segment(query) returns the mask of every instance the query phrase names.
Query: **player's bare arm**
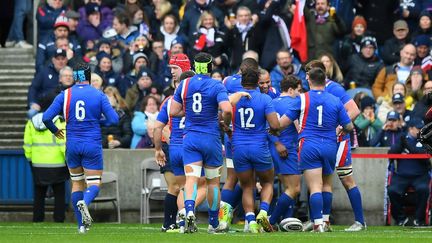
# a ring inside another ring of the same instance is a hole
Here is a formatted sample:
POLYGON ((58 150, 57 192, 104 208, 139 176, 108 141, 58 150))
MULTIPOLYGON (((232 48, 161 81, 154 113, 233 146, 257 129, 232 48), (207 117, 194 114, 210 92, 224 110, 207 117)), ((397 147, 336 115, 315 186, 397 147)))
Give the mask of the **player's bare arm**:
POLYGON ((347 103, 344 104, 345 111, 346 110, 348 115, 352 122, 353 121, 354 121, 360 113, 360 111, 358 107, 354 101, 354 100, 350 99, 347 103))
POLYGON ((240 92, 237 92, 229 96, 229 98, 231 105, 234 105, 238 103, 242 97, 247 97, 249 100, 251 97, 252 96, 248 93, 243 91, 238 91, 240 92))
POLYGON ((185 114, 183 109, 183 105, 182 104, 178 102, 173 99, 171 103, 170 112, 169 111, 169 116, 179 117, 183 117, 185 114))
POLYGON ((232 115, 232 108, 231 103, 227 101, 224 101, 219 103, 219 107, 222 111, 222 120, 224 124, 224 126, 229 126, 231 121, 232 115))
POLYGON ((160 166, 164 166, 166 161, 166 157, 163 151, 162 150, 161 137, 162 139, 162 131, 166 124, 156 120, 155 122, 155 126, 153 136, 154 136, 155 152, 155 157, 156 161, 160 166))

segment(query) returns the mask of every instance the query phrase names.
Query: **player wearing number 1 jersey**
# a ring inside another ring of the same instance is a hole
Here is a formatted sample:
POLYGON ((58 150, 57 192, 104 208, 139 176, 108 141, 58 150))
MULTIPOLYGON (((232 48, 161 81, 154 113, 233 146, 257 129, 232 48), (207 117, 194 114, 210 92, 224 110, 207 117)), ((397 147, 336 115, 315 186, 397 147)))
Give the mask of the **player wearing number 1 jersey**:
POLYGON ((117 124, 119 119, 117 114, 111 106, 107 98, 103 93, 89 85, 90 79, 90 69, 87 64, 81 63, 74 68, 73 75, 76 84, 58 95, 43 116, 43 121, 48 129, 59 138, 64 138, 64 133, 55 126, 52 120, 55 116, 62 112, 66 122, 66 133, 67 137, 66 146, 66 160, 70 172, 72 183, 72 193, 71 197, 78 225, 79 233, 85 233, 92 221, 87 207, 98 194, 101 181, 103 166, 101 131, 100 124, 111 125, 117 124), (86 180, 87 188, 85 188, 84 179, 86 180))
POLYGON ((352 130, 353 125, 340 100, 334 96, 325 91, 325 82, 326 78, 325 73, 322 69, 316 68, 312 68, 307 74, 311 90, 305 94, 301 94, 297 101, 280 119, 281 127, 285 127, 295 120, 299 119, 299 156, 300 168, 303 172, 311 195, 309 200, 312 217, 314 220, 314 230, 318 232, 324 232, 323 221, 323 208, 330 210, 331 206, 331 202, 323 201, 322 191, 331 191, 332 183, 332 176, 335 166, 337 147, 336 128, 342 126, 343 133, 348 133, 352 130))
POLYGON ((259 75, 259 71, 250 69, 242 74, 242 85, 244 89, 251 97, 249 98, 245 97, 241 98, 233 108, 233 135, 232 139, 234 167, 240 182, 243 192, 243 205, 246 215, 246 219, 249 226, 249 232, 254 233, 258 233, 261 227, 269 233, 273 230, 268 220, 267 215, 273 194, 273 184, 274 176, 273 163, 268 146, 267 135, 267 121, 271 130, 279 130, 279 125, 277 115, 273 106, 272 100, 268 95, 264 94, 257 90, 259 75), (256 218, 254 212, 254 200, 253 193, 255 185, 255 175, 258 176, 262 187, 261 196, 260 212, 256 218))
POLYGON ((196 74, 194 77, 183 80, 175 92, 170 111, 170 115, 175 116, 185 116, 185 125, 183 141, 183 157, 184 169, 186 177, 185 190, 186 226, 186 233, 194 233, 195 215, 195 202, 197 194, 197 184, 201 174, 202 167, 204 166, 205 174, 207 181, 207 200, 209 204, 209 223, 208 232, 213 233, 218 231, 219 222, 218 217, 220 197, 219 194, 220 170, 223 163, 222 156, 222 147, 220 135, 218 113, 220 108, 222 111, 223 122, 224 128, 230 124, 232 112, 226 89, 221 82, 213 79, 209 77, 212 66, 212 56, 206 53, 199 53, 194 58, 194 65, 196 74))

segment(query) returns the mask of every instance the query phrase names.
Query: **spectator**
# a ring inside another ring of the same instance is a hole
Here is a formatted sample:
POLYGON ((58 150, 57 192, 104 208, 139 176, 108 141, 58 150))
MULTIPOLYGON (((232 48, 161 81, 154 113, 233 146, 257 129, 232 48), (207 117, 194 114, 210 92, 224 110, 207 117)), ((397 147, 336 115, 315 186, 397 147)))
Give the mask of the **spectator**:
MULTIPOLYGON (((148 57, 151 51, 150 49, 150 45, 149 40, 144 36, 140 36, 139 34, 130 44, 129 51, 125 53, 124 52, 123 59, 124 66, 123 71, 123 73, 127 73, 131 71, 132 68, 133 70, 133 58, 135 54, 139 53, 143 53, 148 57)), ((147 63, 149 67, 150 65, 148 58, 147 57, 147 63)))
POLYGON ((237 72, 241 62, 242 56, 246 51, 251 50, 258 52, 260 48, 260 37, 258 33, 259 30, 256 25, 252 18, 251 10, 245 6, 240 6, 237 10, 236 14, 235 19, 224 22, 228 29, 226 36, 226 43, 230 43, 227 47, 229 51, 230 61, 231 72, 237 72))
POLYGON ((83 41, 86 42, 89 40, 95 41, 101 38, 104 30, 112 24, 103 20, 101 14, 99 5, 95 3, 88 3, 85 7, 86 14, 87 18, 79 20, 78 29, 78 34, 83 41))
POLYGON ((45 3, 38 7, 36 14, 36 18, 38 25, 38 41, 40 42, 48 38, 59 15, 66 13, 66 8, 63 4, 63 1, 59 0, 47 0, 45 3))
POLYGON ((166 52, 165 54, 164 47, 164 42, 161 40, 157 39, 153 41, 152 46, 152 51, 150 54, 149 58, 150 64, 150 68, 155 74, 159 79, 161 83, 170 83, 171 77, 170 75, 166 75, 169 71, 167 65, 167 60, 164 59, 166 52))
POLYGON ((57 49, 54 55, 51 59, 51 63, 47 66, 43 68, 40 72, 36 74, 29 88, 28 95, 28 104, 30 108, 28 112, 28 117, 31 118, 32 117, 41 110, 40 103, 43 97, 58 86, 59 80, 59 71, 66 66, 67 62, 66 51, 61 49, 57 49))
MULTIPOLYGON (((416 104, 413 110, 413 116, 416 117, 425 118, 426 113, 428 110, 432 105, 432 81, 430 80, 429 80, 425 82, 423 89, 423 96, 416 104)), ((426 124, 431 122, 425 119, 423 120, 426 124)))
POLYGON ((132 21, 132 24, 136 27, 137 27, 139 34, 140 35, 147 36, 145 37, 149 38, 151 37, 150 30, 150 25, 149 20, 147 16, 141 8, 136 4, 128 4, 126 7, 129 16, 132 21))
POLYGON ((68 66, 75 66, 76 63, 82 61, 82 57, 80 55, 76 55, 73 50, 72 48, 71 50, 69 39, 65 37, 60 37, 56 39, 55 44, 56 49, 62 49, 66 51, 68 62, 68 66))
POLYGON ((410 111, 406 109, 405 98, 401 93, 395 93, 392 98, 392 102, 393 110, 397 112, 400 116, 401 124, 402 128, 406 128, 407 121, 408 123, 412 117, 411 111, 410 111))
POLYGON ((417 22, 419 18, 419 15, 422 9, 421 6, 421 2, 423 1, 417 0, 409 0, 407 1, 405 0, 400 2, 398 10, 399 17, 407 22, 411 30, 415 30, 417 26, 417 22))
POLYGON ((343 83, 343 76, 339 66, 334 57, 329 53, 323 52, 318 56, 318 60, 320 60, 324 65, 326 69, 326 75, 328 79, 335 81, 341 84, 343 83))
POLYGON ((308 54, 310 58, 316 57, 320 52, 327 52, 334 56, 334 44, 337 38, 341 37, 345 33, 346 29, 345 25, 342 19, 335 12, 329 13, 330 8, 328 0, 315 0, 315 7, 314 11, 305 11, 305 17, 310 19, 307 24, 307 28, 309 52, 308 54))
POLYGON ((36 72, 39 72, 51 58, 56 50, 56 39, 61 38, 68 38, 69 40, 70 47, 77 56, 81 56, 82 54, 81 47, 77 40, 69 36, 69 32, 68 19, 61 15, 57 19, 54 25, 54 31, 50 34, 38 44, 38 47, 36 55, 36 72))
POLYGON ((423 94, 423 88, 425 80, 425 76, 426 76, 420 66, 415 66, 411 71, 411 73, 406 83, 407 93, 407 95, 412 97, 414 102, 410 105, 406 104, 409 106, 406 108, 412 110, 416 102, 417 102, 422 98, 423 94))
MULTIPOLYGON (((30 162, 33 178, 33 188, 34 192, 33 209, 33 222, 43 222, 45 214, 45 199, 48 187, 51 186, 54 193, 54 214, 53 216, 54 222, 63 223, 65 219, 66 204, 65 193, 65 183, 69 178, 69 173, 65 161, 65 140, 53 137, 53 134, 47 129, 42 121, 42 117, 43 113, 39 113, 31 119, 27 121, 24 134, 24 149, 26 158, 30 162)), ((59 129, 65 129, 66 125, 62 117, 56 116, 53 121, 59 129)))
POLYGON ((218 22, 219 26, 223 26, 224 22, 224 17, 223 12, 218 9, 211 1, 201 0, 192 0, 189 6, 185 12, 182 20, 180 24, 180 33, 184 35, 187 38, 191 38, 196 30, 197 23, 203 11, 207 11, 212 12, 218 22))
POLYGON ((157 93, 157 89, 153 85, 153 75, 149 69, 147 68, 143 68, 139 73, 138 77, 138 81, 130 88, 127 90, 126 99, 125 99, 127 106, 130 111, 135 111, 140 110, 140 105, 144 97, 148 96, 149 95, 153 95, 157 93))
POLYGON ((413 39, 413 43, 415 46, 417 55, 414 62, 414 65, 422 65, 422 60, 428 56, 430 51, 430 37, 426 35, 418 35, 413 39))
POLYGON ((81 41, 76 31, 77 31, 78 24, 79 22, 80 16, 78 12, 72 10, 68 10, 65 15, 66 18, 68 18, 69 36, 70 37, 73 39, 79 40, 78 41, 80 44, 81 42, 81 41))
POLYGON ((15 0, 14 9, 13 19, 5 45, 5 47, 33 48, 33 46, 25 41, 24 37, 23 28, 23 24, 26 16, 31 9, 32 5, 32 1, 28 0, 15 0))
MULTIPOLYGON (((117 47, 111 45, 111 41, 108 39, 102 38, 98 43, 97 50, 98 52, 102 52, 102 51, 110 55, 111 55, 112 67, 113 71, 118 74, 122 72, 124 64, 122 55, 121 50, 117 47)), ((97 61, 96 60, 95 65, 97 65, 97 61)))
POLYGON ((46 110, 52 103, 57 95, 66 89, 74 85, 73 74, 73 69, 68 66, 63 67, 65 68, 60 69, 59 74, 59 82, 55 88, 50 91, 41 99, 40 104, 41 110, 46 110))
POLYGON ((101 91, 103 91, 104 87, 103 85, 103 81, 101 77, 97 74, 95 73, 91 73, 91 86, 101 91))
POLYGON ((360 147, 366 147, 371 146, 371 142, 375 137, 380 130, 383 124, 380 120, 375 118, 375 100, 368 96, 366 96, 361 99, 360 103, 361 113, 356 119, 354 123, 357 129, 358 134, 358 143, 360 147))
POLYGON ((131 144, 131 149, 144 148, 153 148, 154 146, 153 139, 153 135, 154 123, 156 120, 158 113, 159 101, 155 97, 151 96, 147 96, 141 101, 141 106, 139 111, 135 111, 132 123, 133 136, 131 144))
POLYGON ((404 101, 403 101, 406 107, 411 107, 413 104, 413 98, 408 95, 407 94, 407 89, 405 84, 398 82, 393 85, 392 90, 391 96, 387 97, 379 97, 377 100, 378 107, 377 116, 383 123, 385 123, 388 112, 392 111, 394 110, 393 103, 393 99, 392 99, 395 94, 400 94, 404 97, 404 101))
MULTIPOLYGON (((425 225, 425 219, 427 203, 430 193, 429 189, 430 179, 430 163, 429 159, 399 159, 391 161, 390 168, 392 172, 391 182, 387 189, 392 208, 391 209, 392 216, 396 221, 397 225, 403 226, 407 223, 408 219, 404 213, 403 206, 403 197, 408 187, 414 187, 416 198, 416 210, 414 222, 414 226, 420 226, 425 225)), ((417 135, 424 124, 420 118, 412 118, 408 124, 408 132, 403 134, 398 138, 398 142, 393 144, 388 153, 395 154, 403 153, 412 154, 423 154, 428 152, 426 150, 421 144, 417 142, 417 135)))
POLYGON ((414 63, 416 52, 414 45, 410 44, 406 44, 400 52, 400 61, 392 65, 382 68, 378 74, 372 87, 372 91, 375 98, 377 98, 381 96, 386 97, 390 97, 390 92, 393 85, 396 82, 406 83, 414 63))
POLYGON ((133 57, 133 69, 125 76, 123 81, 122 82, 121 89, 120 93, 125 95, 122 96, 125 96, 127 91, 130 87, 137 82, 137 78, 141 69, 145 67, 149 68, 149 62, 148 58, 144 53, 138 52, 133 57))
POLYGON ((210 54, 213 58, 213 65, 215 69, 226 70, 229 68, 228 62, 228 58, 225 52, 225 40, 226 38, 224 33, 220 31, 214 15, 211 12, 203 11, 197 23, 196 32, 189 38, 190 52, 190 56, 194 56, 200 52, 205 52, 210 54))
POLYGON ((398 139, 403 132, 402 127, 400 114, 395 111, 391 111, 387 114, 387 118, 385 123, 383 127, 376 135, 372 140, 370 143, 371 148, 372 147, 389 147, 399 142, 398 139))
POLYGON ((162 24, 160 27, 158 34, 157 33, 158 39, 164 40, 164 48, 165 50, 169 50, 171 48, 171 44, 174 39, 178 36, 179 29, 180 29, 178 20, 177 19, 174 15, 170 14, 167 15, 166 14, 162 20, 162 24))
POLYGON ((427 11, 429 10, 424 9, 420 14, 418 22, 418 26, 417 30, 413 32, 412 37, 414 38, 418 36, 419 35, 427 35, 430 39, 432 36, 432 30, 431 21, 432 19, 430 13, 427 11))
MULTIPOLYGON (((103 26, 111 26, 112 22, 113 24, 114 14, 112 10, 112 9, 107 6, 103 6, 102 4, 102 0, 87 0, 87 3, 94 3, 98 5, 99 7, 99 11, 101 15, 100 18, 104 23, 103 26), (107 23, 109 24, 105 24, 105 23, 107 23)), ((78 11, 80 15, 80 21, 83 21, 87 19, 86 8, 86 6, 85 6, 78 8, 78 11)))
POLYGON ((370 36, 366 36, 362 39, 359 53, 353 53, 348 60, 348 64, 344 65, 347 67, 345 79, 344 83, 346 88, 364 88, 371 92, 371 88, 378 73, 382 69, 383 65, 382 61, 376 56, 375 51, 377 50, 377 46, 376 39, 370 36), (354 87, 351 87, 354 81, 354 87))
POLYGON ((164 17, 169 14, 173 14, 175 13, 172 6, 170 2, 166 0, 161 0, 163 1, 157 1, 155 5, 154 15, 152 27, 159 29, 160 29, 161 23, 164 17))
POLYGON ((399 21, 394 22, 393 29, 393 37, 385 41, 384 45, 382 48, 381 52, 381 56, 383 60, 386 65, 391 65, 396 62, 399 61, 400 57, 400 52, 401 50, 409 41, 408 35, 409 31, 406 21, 402 20, 397 20, 399 21))
POLYGON ((117 13, 114 18, 113 23, 113 27, 115 30, 117 34, 116 38, 119 42, 119 44, 122 48, 124 50, 128 49, 129 44, 140 34, 135 26, 130 26, 130 21, 128 17, 128 16, 123 13, 117 13))
POLYGON ((306 80, 306 73, 301 68, 301 64, 297 61, 296 63, 290 50, 286 49, 280 49, 276 55, 276 59, 277 65, 272 69, 270 73, 271 85, 274 88, 280 93, 280 83, 283 79, 289 75, 294 75, 302 80, 302 86, 307 90, 309 90, 309 86, 306 80))
POLYGON ((104 91, 111 105, 117 113, 119 117, 119 124, 105 127, 101 127, 102 140, 102 144, 103 148, 108 148, 112 149, 117 148, 129 148, 130 146, 132 136, 131 123, 131 119, 128 113, 127 107, 125 102, 115 87, 105 87, 104 91), (113 135, 113 140, 109 141, 108 136, 113 135))
POLYGON ((352 55, 360 52, 361 46, 361 41, 367 29, 367 24, 365 19, 361 16, 356 16, 353 21, 352 24, 352 29, 351 33, 345 36, 341 44, 340 50, 339 51, 339 55, 340 55, 338 60, 342 61, 346 60, 352 55))
POLYGON ((225 77, 223 73, 222 72, 222 71, 215 69, 217 70, 213 70, 211 74, 211 78, 215 79, 216 80, 223 81, 223 80, 225 77))
POLYGON ((95 73, 99 75, 103 80, 103 86, 113 86, 119 88, 120 84, 119 76, 113 71, 112 67, 112 63, 111 56, 103 51, 104 52, 99 52, 97 55, 98 65, 95 70, 95 73))

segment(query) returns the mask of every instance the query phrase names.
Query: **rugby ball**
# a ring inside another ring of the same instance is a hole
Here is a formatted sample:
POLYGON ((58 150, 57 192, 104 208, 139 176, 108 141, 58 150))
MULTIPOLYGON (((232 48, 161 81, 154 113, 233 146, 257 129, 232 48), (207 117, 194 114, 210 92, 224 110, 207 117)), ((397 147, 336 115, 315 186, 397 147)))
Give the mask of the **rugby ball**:
POLYGON ((303 225, 301 221, 299 219, 295 218, 286 218, 282 220, 279 225, 280 230, 285 232, 302 231, 303 229, 303 225))

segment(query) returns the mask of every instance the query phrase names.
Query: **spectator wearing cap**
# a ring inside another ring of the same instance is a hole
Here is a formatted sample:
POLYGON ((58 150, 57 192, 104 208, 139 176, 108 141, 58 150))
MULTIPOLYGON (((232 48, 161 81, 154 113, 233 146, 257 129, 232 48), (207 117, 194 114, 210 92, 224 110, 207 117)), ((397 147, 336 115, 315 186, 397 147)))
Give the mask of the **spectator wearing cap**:
POLYGON ((432 24, 432 18, 428 10, 425 9, 420 13, 418 21, 418 26, 416 30, 412 33, 412 37, 415 39, 416 36, 421 35, 427 35, 430 39, 432 36, 432 27, 431 22, 432 24))
POLYGON ((46 96, 49 92, 57 87, 59 83, 59 71, 66 66, 67 62, 66 51, 62 49, 57 49, 51 59, 51 63, 40 70, 33 79, 28 92, 28 103, 29 107, 28 116, 30 118, 36 114, 37 112, 41 110, 40 103, 44 96, 46 96))
POLYGON ((430 51, 430 37, 426 35, 417 35, 413 40, 413 44, 415 45, 417 54, 416 58, 414 62, 414 65, 422 65, 422 60, 428 56, 430 51))
MULTIPOLYGON (((426 80, 426 75, 420 66, 414 66, 408 79, 406 83, 407 93, 407 95, 412 97, 413 98, 413 102, 412 106, 414 106, 416 102, 418 102, 423 96, 423 87, 426 80)), ((407 108, 412 110, 413 107, 407 107, 407 108)))
POLYGON ((119 88, 120 84, 120 79, 118 74, 116 74, 112 68, 112 64, 111 55, 110 55, 103 51, 100 51, 96 56, 98 63, 97 67, 96 67, 94 72, 100 76, 103 80, 104 81, 103 85, 106 87, 109 86, 113 86, 117 88, 119 88))
POLYGON ((117 34, 116 38, 119 42, 120 46, 122 46, 124 50, 128 49, 129 44, 140 34, 135 26, 130 26, 130 21, 127 15, 123 13, 120 12, 115 15, 113 22, 113 27, 115 30, 117 34))
POLYGON ((228 29, 226 36, 226 43, 230 43, 227 46, 230 59, 230 65, 231 71, 236 72, 239 68, 240 64, 242 60, 242 56, 245 52, 250 50, 258 52, 260 51, 260 36, 259 29, 256 22, 253 20, 251 11, 248 7, 244 6, 239 6, 236 12, 235 20, 230 20, 225 23, 228 29))
POLYGON ((411 111, 406 109, 405 97, 400 93, 395 93, 392 98, 392 102, 393 110, 400 114, 401 118, 401 124, 402 128, 405 128, 406 127, 406 123, 411 119, 412 115, 411 111))
POLYGON ((38 8, 36 14, 36 18, 38 25, 38 40, 39 42, 45 40, 51 33, 54 25, 59 15, 65 13, 67 8, 63 5, 63 1, 52 0, 48 0, 40 6, 38 8))
POLYGON ((301 64, 295 58, 289 49, 280 49, 276 54, 276 61, 277 65, 271 70, 270 74, 271 86, 275 89, 280 93, 281 92, 280 87, 280 83, 283 79, 289 75, 294 75, 302 80, 302 86, 304 90, 309 90, 309 86, 306 79, 306 74, 302 68, 301 70, 301 64))
POLYGON ((149 68, 149 60, 146 54, 145 54, 141 52, 138 52, 134 54, 133 59, 133 66, 132 70, 127 73, 124 77, 121 83, 120 90, 119 90, 121 94, 125 97, 127 90, 131 87, 136 83, 138 79, 139 72, 143 67, 149 68))
MULTIPOLYGON (((102 5, 102 1, 100 0, 90 0, 86 2, 93 3, 97 3, 95 4, 99 5, 100 18, 103 23, 102 25, 105 26, 111 26, 113 22, 114 17, 114 13, 112 9, 107 6, 102 5)), ((80 15, 80 21, 87 20, 86 4, 78 9, 78 11, 80 15)))
POLYGON ((372 147, 389 147, 399 142, 398 138, 399 138, 402 133, 403 135, 402 122, 401 116, 398 112, 394 111, 389 111, 391 112, 388 112, 386 121, 381 129, 372 140, 370 143, 371 148, 372 147))
POLYGON ((25 41, 24 37, 23 28, 24 21, 27 14, 31 11, 32 7, 32 2, 29 0, 15 0, 13 18, 5 44, 5 47, 32 48, 33 46, 25 41))
POLYGON ((391 93, 393 85, 398 82, 405 84, 408 78, 413 67, 416 54, 416 49, 414 45, 410 44, 406 44, 400 51, 400 55, 399 62, 394 64, 383 67, 379 72, 376 78, 372 87, 372 91, 375 98, 382 97, 391 97, 391 93))
MULTIPOLYGON (((397 223, 397 225, 404 226, 408 219, 403 210, 404 202, 403 197, 408 187, 413 187, 415 191, 415 195, 416 209, 415 213, 414 226, 420 226, 425 225, 425 220, 427 201, 430 195, 429 186, 431 178, 429 174, 431 167, 429 159, 394 159, 396 160, 391 160, 390 167, 392 174, 391 182, 387 189, 392 208, 391 209, 392 216, 397 223)), ((398 142, 393 144, 392 145, 388 153, 393 154, 425 154, 427 152, 423 145, 417 141, 417 135, 422 127, 424 126, 422 119, 415 117, 408 122, 408 131, 404 133, 398 138, 398 142)))
POLYGON ((55 41, 59 38, 64 38, 64 37, 69 39, 69 45, 70 47, 76 55, 81 56, 82 54, 81 46, 78 41, 74 38, 69 36, 69 29, 68 20, 65 16, 61 15, 57 19, 54 25, 54 31, 50 34, 43 40, 39 42, 37 51, 36 56, 36 72, 39 72, 43 67, 50 59, 56 50, 56 46, 55 41))
POLYGON ((98 52, 103 51, 111 55, 112 65, 112 69, 113 69, 115 73, 119 74, 123 72, 124 63, 123 60, 122 53, 118 46, 113 46, 111 41, 109 39, 103 38, 101 39, 100 39, 97 45, 97 48, 98 52))
POLYGON ((371 36, 366 36, 361 39, 360 51, 359 53, 355 53, 350 56, 346 65, 344 65, 346 68, 345 73, 346 73, 344 82, 347 89, 351 86, 351 82, 354 82, 356 88, 364 88, 370 91, 373 84, 378 73, 384 65, 383 63, 376 54, 377 46, 376 39, 371 36))
POLYGON ((204 11, 201 15, 197 23, 197 29, 189 39, 189 56, 194 56, 200 52, 205 52, 210 54, 213 58, 213 63, 214 67, 219 69, 228 71, 229 66, 228 63, 228 57, 225 52, 226 48, 225 43, 226 38, 224 32, 220 31, 219 26, 213 13, 206 11, 204 11))
POLYGON ((144 68, 139 71, 137 82, 133 86, 127 90, 126 98, 125 99, 127 106, 130 111, 135 111, 140 110, 140 105, 144 97, 151 95, 157 95, 157 88, 153 84, 153 80, 154 76, 150 69, 144 68))
POLYGON ((342 64, 346 60, 352 55, 360 52, 361 46, 361 41, 363 38, 367 30, 367 23, 364 17, 360 16, 355 16, 355 17, 352 23, 352 29, 351 33, 345 36, 341 44, 339 51, 339 55, 338 59, 342 64))
POLYGON ((76 39, 81 43, 81 41, 77 33, 77 28, 79 21, 80 17, 79 13, 73 10, 68 10, 65 15, 68 19, 69 32, 69 36, 76 39))
POLYGON ((87 18, 79 20, 78 28, 77 32, 80 38, 85 42, 89 40, 97 40, 101 38, 104 30, 112 24, 102 20, 100 9, 101 10, 99 5, 95 3, 87 3, 85 6, 86 14, 87 18))
POLYGON ((371 142, 375 137, 380 130, 383 124, 380 120, 376 118, 375 111, 375 101, 372 97, 366 96, 360 100, 360 104, 361 114, 355 119, 354 123, 357 128, 358 134, 358 140, 359 146, 363 147, 367 147, 371 145, 371 142))
POLYGON ((183 18, 180 24, 180 33, 184 35, 187 39, 192 38, 193 34, 197 28, 197 24, 201 15, 203 11, 207 11, 212 12, 215 17, 216 21, 218 22, 219 26, 224 27, 224 15, 222 11, 217 7, 215 3, 211 1, 201 0, 192 0, 189 6, 186 10, 184 14, 183 18))
POLYGON ((404 20, 398 20, 394 22, 393 29, 393 34, 394 36, 389 39, 385 41, 381 51, 381 56, 383 60, 386 65, 391 65, 396 62, 400 60, 400 51, 405 44, 409 43, 409 37, 408 39, 409 30, 407 22, 404 20))
MULTIPOLYGON (((150 47, 150 42, 147 38, 147 37, 142 35, 138 35, 131 43, 130 41, 129 50, 123 54, 123 61, 124 65, 123 69, 123 73, 127 73, 131 71, 132 70, 134 65, 133 58, 135 54, 139 53, 143 53, 148 57, 151 52, 150 47)), ((148 58, 147 57, 147 62, 148 66, 150 66, 150 62, 148 58)))

